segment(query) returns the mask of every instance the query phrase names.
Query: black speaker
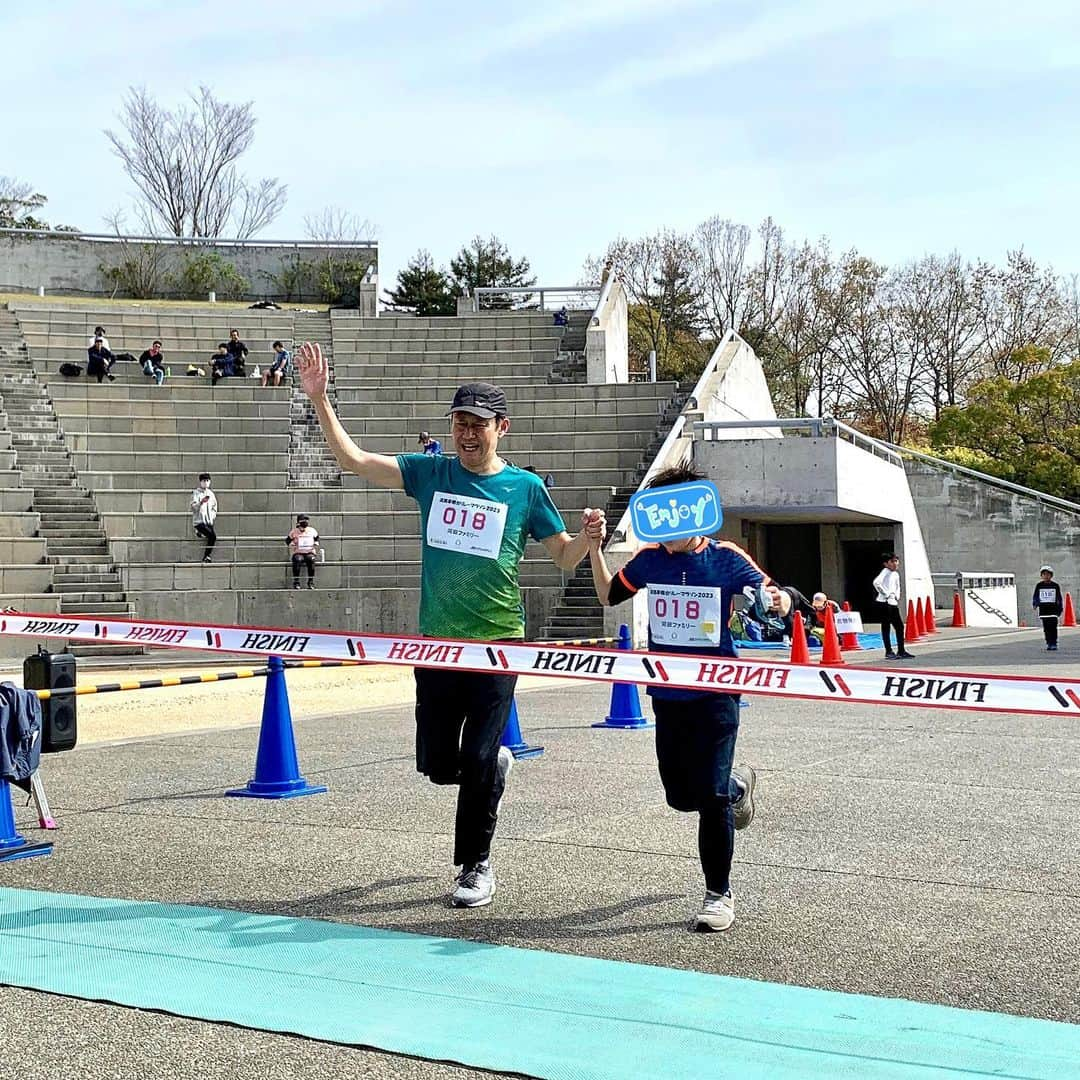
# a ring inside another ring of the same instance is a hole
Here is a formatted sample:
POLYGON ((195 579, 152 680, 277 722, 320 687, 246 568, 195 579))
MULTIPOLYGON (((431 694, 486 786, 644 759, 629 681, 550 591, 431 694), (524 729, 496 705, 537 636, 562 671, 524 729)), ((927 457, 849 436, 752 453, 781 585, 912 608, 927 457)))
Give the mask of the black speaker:
MULTIPOLYGON (((77 740, 77 699, 74 693, 42 700, 42 753, 66 751, 75 748, 77 740)), ((70 654, 50 654, 42 647, 37 654, 24 658, 23 685, 25 689, 57 691, 61 689, 74 688, 76 679, 76 658, 70 654)))

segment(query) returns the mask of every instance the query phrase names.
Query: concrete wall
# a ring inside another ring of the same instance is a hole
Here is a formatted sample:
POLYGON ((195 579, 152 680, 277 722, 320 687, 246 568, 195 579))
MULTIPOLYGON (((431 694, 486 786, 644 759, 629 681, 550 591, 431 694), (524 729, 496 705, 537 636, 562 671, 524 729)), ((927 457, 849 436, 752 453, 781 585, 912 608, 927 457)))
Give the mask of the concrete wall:
POLYGON ((600 383, 626 383, 629 379, 628 356, 628 312, 626 292, 620 281, 614 280, 595 324, 590 325, 586 334, 587 381, 591 384, 600 383))
MULTIPOLYGON (((113 295, 113 285, 102 272, 102 265, 117 265, 123 258, 122 245, 114 240, 64 233, 22 233, 16 230, 0 230, 0 291, 36 292, 42 285, 48 294, 113 295)), ((249 281, 248 299, 268 298, 278 300, 286 299, 284 290, 272 280, 270 275, 278 276, 298 258, 305 261, 316 260, 327 250, 314 245, 282 243, 184 244, 161 241, 166 250, 164 265, 174 272, 180 268, 184 253, 217 253, 249 281)), ((367 261, 377 269, 378 251, 375 241, 335 250, 341 257, 367 261)), ((292 295, 293 300, 317 300, 318 296, 313 292, 309 295, 292 295)))
MULTIPOLYGON (((779 523, 875 521, 899 525, 897 543, 902 560, 905 600, 933 596, 931 569, 916 507, 904 470, 845 441, 833 438, 790 437, 781 439, 750 439, 694 442, 694 463, 720 487, 726 515, 740 519, 737 532, 735 521, 725 521, 725 529, 737 533, 730 538, 746 547, 750 530, 742 525, 762 519, 779 523)), ((838 538, 822 542, 822 578, 836 586, 842 575, 838 538)))
MULTIPOLYGON (((906 467, 915 503, 919 513, 932 569, 939 574, 962 571, 991 571, 1016 575, 1021 618, 1027 615, 1030 597, 1041 564, 1047 562, 1055 567, 1055 577, 1065 588, 1075 592, 1080 585, 1080 517, 1030 497, 920 462, 908 461, 906 467)), ((943 607, 951 603, 951 588, 946 588, 938 601, 943 607)))

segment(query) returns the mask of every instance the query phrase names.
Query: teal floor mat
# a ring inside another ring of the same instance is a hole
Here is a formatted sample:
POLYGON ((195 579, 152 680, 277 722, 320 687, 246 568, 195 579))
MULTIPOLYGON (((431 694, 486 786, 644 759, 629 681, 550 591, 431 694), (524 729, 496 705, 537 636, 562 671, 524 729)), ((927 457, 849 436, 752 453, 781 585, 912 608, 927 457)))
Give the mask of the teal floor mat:
POLYGON ((185 906, 0 889, 0 983, 76 997, 486 1068, 560 1080, 736 1077, 740 1080, 803 1080, 807 1078, 1020 1077, 1060 1080, 1078 1075, 1080 1027, 1003 1015, 750 981, 656 967, 378 930, 337 923, 185 906))

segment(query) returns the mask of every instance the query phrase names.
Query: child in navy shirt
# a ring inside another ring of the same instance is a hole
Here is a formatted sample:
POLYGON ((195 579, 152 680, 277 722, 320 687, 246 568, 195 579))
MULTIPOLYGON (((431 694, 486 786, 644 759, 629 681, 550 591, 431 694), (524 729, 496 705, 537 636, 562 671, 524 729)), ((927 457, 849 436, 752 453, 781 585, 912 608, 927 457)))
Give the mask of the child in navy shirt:
MULTIPOLYGON (((729 882, 735 830, 745 828, 753 818, 756 773, 749 765, 732 766, 739 722, 739 695, 655 686, 649 688, 656 720, 656 749, 659 769, 668 804, 678 811, 699 813, 699 850, 706 886, 704 903, 692 922, 693 930, 723 931, 734 922, 734 903, 729 882)), ((643 547, 614 577, 605 562, 600 539, 590 531, 590 561, 597 595, 603 605, 616 605, 647 588, 649 603, 649 650, 737 657, 727 621, 732 598, 748 587, 770 586, 770 580, 745 551, 731 543, 702 536, 643 547)), ((701 480, 699 475, 686 467, 660 472, 647 487, 654 488, 701 480)))

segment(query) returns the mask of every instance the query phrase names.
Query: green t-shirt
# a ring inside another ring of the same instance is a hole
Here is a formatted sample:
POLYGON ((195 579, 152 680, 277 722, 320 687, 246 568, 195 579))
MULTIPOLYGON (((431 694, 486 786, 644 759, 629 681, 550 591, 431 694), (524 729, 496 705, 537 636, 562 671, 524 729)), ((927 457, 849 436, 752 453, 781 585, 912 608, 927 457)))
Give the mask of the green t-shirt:
POLYGON ((528 538, 543 540, 566 530, 564 523, 540 476, 508 464, 494 475, 477 475, 464 468, 455 457, 403 454, 397 456, 406 493, 419 503, 422 521, 422 565, 419 627, 422 635, 483 640, 523 638, 525 626, 518 571, 528 538))

